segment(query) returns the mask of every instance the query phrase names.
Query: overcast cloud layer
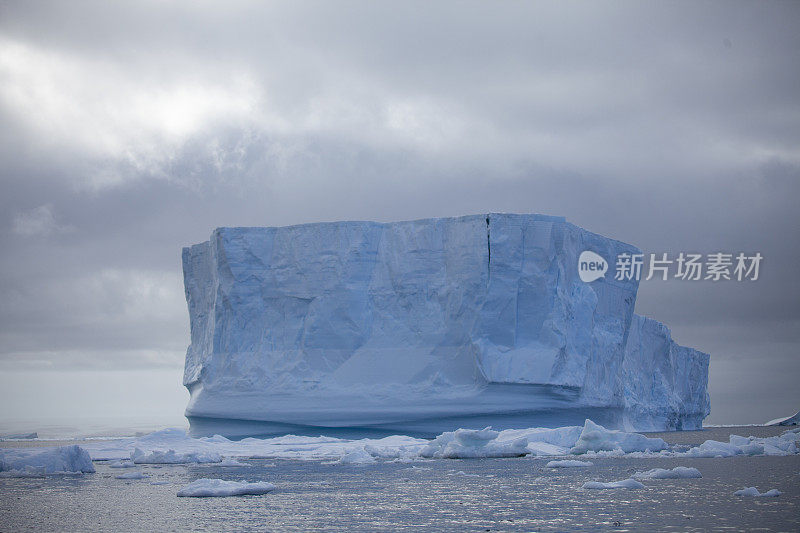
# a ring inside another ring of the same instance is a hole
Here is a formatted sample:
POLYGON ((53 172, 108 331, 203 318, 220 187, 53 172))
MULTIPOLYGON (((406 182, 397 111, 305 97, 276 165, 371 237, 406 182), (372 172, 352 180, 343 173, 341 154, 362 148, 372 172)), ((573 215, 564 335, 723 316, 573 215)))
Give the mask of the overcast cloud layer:
POLYGON ((36 374, 141 370, 173 373, 177 390, 189 329, 180 268, 180 247, 206 240, 214 227, 279 225, 328 220, 369 219, 384 221, 490 212, 533 212, 561 215, 588 229, 635 244, 647 252, 761 252, 765 258, 759 282, 642 282, 636 311, 668 323, 679 342, 711 353, 712 423, 759 422, 800 409, 800 285, 797 278, 800 261, 800 4, 794 2, 378 3, 206 3, 20 2, 0 4, 0 293, 0 372, 36 383, 36 374))

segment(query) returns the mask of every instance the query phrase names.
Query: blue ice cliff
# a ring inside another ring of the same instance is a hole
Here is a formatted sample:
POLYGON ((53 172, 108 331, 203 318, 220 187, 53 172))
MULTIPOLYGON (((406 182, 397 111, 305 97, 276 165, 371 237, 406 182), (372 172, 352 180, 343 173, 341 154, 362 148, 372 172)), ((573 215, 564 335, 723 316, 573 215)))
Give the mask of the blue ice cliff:
POLYGON ((707 389, 709 355, 674 343, 665 325, 634 314, 638 280, 614 280, 613 263, 619 253, 640 253, 636 247, 583 230, 558 216, 491 214, 390 223, 360 222, 319 223, 285 227, 216 228, 209 241, 183 249, 184 282, 190 316, 191 342, 186 355, 184 382, 192 397, 186 410, 194 435, 219 433, 228 435, 364 431, 432 435, 462 427, 516 427, 581 425, 587 417, 608 427, 642 430, 698 429, 710 410, 707 389), (589 249, 613 265, 605 276, 586 284, 578 276, 578 256, 589 249))

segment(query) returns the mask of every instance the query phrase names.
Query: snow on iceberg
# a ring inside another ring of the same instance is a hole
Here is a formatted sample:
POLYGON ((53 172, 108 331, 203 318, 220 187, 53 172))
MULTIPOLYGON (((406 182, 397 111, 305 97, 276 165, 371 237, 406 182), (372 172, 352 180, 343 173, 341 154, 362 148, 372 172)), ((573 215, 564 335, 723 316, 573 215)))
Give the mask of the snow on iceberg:
POLYGON ((632 477, 636 479, 683 479, 702 478, 701 473, 696 468, 679 466, 672 469, 655 468, 644 472, 636 472, 632 477))
POLYGON ((755 497, 775 497, 779 496, 783 493, 775 488, 761 494, 756 487, 750 487, 735 491, 734 495, 740 496, 755 497))
POLYGON ((554 460, 556 461, 551 461, 546 464, 546 468, 573 468, 588 467, 593 466, 593 463, 588 461, 570 460, 554 460))
POLYGON ((616 430, 609 430, 587 419, 583 429, 577 441, 569 452, 575 454, 584 454, 588 452, 598 452, 605 451, 622 453, 641 452, 655 452, 667 449, 668 445, 665 441, 659 438, 649 438, 637 433, 632 433, 616 430))
POLYGON ((585 249, 603 256, 611 265, 620 253, 640 253, 633 246, 586 231, 557 216, 490 214, 389 223, 363 222, 320 223, 276 228, 218 228, 207 242, 183 249, 184 282, 190 317, 191 341, 186 357, 184 382, 191 396, 186 412, 194 435, 332 434, 342 428, 431 436, 484 422, 498 428, 576 425, 589 417, 606 426, 653 430, 699 428, 710 407, 707 391, 708 355, 676 344, 665 325, 633 314, 639 281, 615 279, 610 275, 585 284, 578 275, 578 258, 585 249))
POLYGON ((629 478, 624 480, 611 482, 601 482, 593 481, 587 482, 582 485, 582 488, 587 489, 617 489, 621 488, 626 489, 639 489, 644 488, 643 484, 631 478, 629 478))
POLYGON ((76 445, 66 446, 41 449, 22 448, 8 449, 0 449, 0 473, 5 477, 28 477, 35 475, 95 473, 91 457, 87 451, 81 447, 76 445))
POLYGON ((221 497, 245 495, 260 495, 270 492, 276 488, 274 484, 267 482, 256 482, 252 483, 246 482, 229 481, 220 479, 201 478, 189 484, 177 492, 177 496, 182 497, 221 497))

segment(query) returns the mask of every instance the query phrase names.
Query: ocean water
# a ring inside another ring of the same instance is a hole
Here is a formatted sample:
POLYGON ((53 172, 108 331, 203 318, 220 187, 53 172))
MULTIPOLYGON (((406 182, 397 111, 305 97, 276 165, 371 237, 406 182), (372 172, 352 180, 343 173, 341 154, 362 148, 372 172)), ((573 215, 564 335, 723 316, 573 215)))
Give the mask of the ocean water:
MULTIPOLYGON (((311 461, 248 459, 249 467, 140 465, 136 469, 151 476, 142 480, 118 480, 115 476, 135 469, 113 469, 105 462, 95 462, 95 475, 0 479, 0 531, 141 531, 236 530, 301 531, 316 530, 363 531, 411 530, 428 531, 800 531, 800 456, 781 457, 685 458, 591 458, 594 467, 552 470, 545 467, 549 459, 532 458, 416 461, 412 463, 382 462, 366 465, 345 465, 311 461), (177 498, 176 492, 189 482, 203 477, 273 482, 277 490, 265 495, 222 498, 177 498), (704 478, 644 481, 645 489, 590 490, 580 488, 586 480, 610 481, 629 478, 635 471, 686 466, 698 468, 704 478), (762 492, 777 487, 783 494, 777 498, 744 498, 733 495, 736 490, 754 485, 762 492)), ((780 434, 785 428, 743 427, 657 434, 672 444, 696 445, 708 439, 726 440, 729 434, 765 436, 780 434)))

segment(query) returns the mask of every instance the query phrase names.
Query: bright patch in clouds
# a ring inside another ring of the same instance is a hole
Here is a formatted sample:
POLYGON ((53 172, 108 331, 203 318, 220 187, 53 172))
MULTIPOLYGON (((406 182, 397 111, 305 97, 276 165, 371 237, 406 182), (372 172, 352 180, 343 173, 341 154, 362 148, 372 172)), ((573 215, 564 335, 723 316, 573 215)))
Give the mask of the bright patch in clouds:
MULTIPOLYGON (((36 136, 50 146, 78 151, 98 160, 109 159, 121 161, 143 173, 160 174, 171 153, 189 138, 216 123, 239 123, 250 120, 260 98, 258 87, 245 72, 222 70, 214 72, 182 70, 180 76, 148 78, 147 74, 128 69, 125 64, 73 56, 12 41, 0 41, 0 103, 36 136)), ((113 173, 99 172, 86 178, 97 188, 113 184, 122 178, 113 173)))

